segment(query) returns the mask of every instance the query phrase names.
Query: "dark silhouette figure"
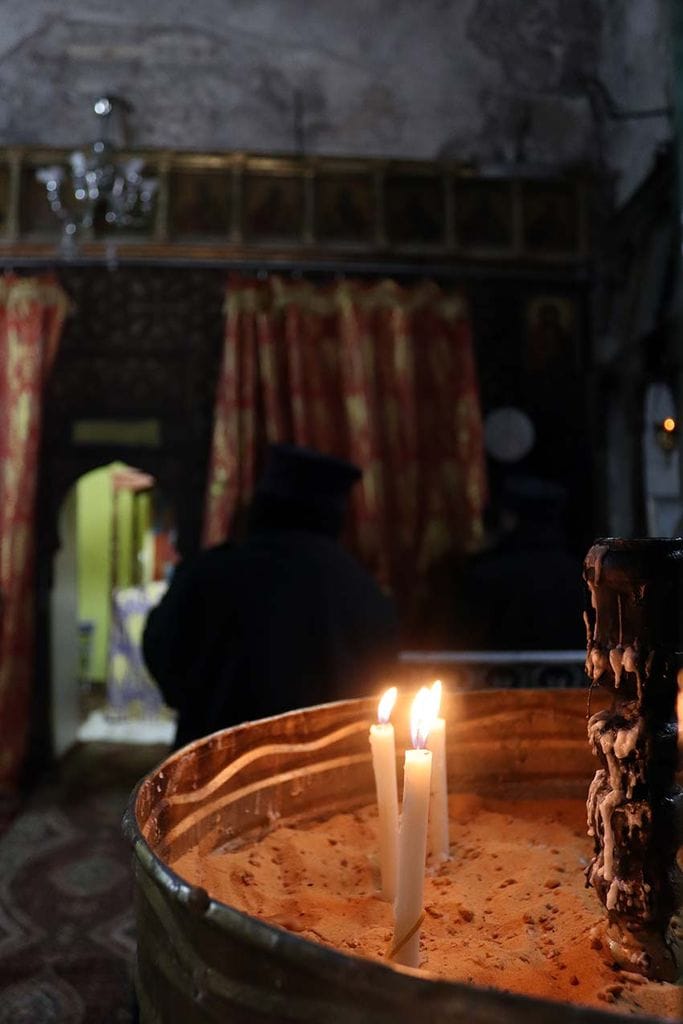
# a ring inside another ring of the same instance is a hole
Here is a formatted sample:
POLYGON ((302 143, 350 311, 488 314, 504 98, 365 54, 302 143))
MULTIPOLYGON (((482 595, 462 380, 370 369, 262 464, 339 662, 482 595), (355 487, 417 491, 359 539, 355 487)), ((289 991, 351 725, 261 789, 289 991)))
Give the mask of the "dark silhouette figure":
POLYGON ((165 598, 148 618, 143 640, 144 657, 168 704, 179 712, 176 747, 229 725, 317 703, 360 695, 376 687, 397 656, 397 635, 394 608, 371 577, 339 543, 349 490, 362 474, 355 466, 306 449, 279 444, 270 448, 265 471, 255 490, 244 542, 206 549, 192 563, 179 565, 165 598))
POLYGON ((568 549, 563 521, 567 495, 559 484, 531 477, 518 477, 505 482, 501 502, 501 529, 497 541, 492 547, 473 558, 464 574, 461 591, 463 631, 470 647, 488 650, 534 650, 581 649, 585 644, 581 563, 568 549))
POLYGON ((432 566, 415 633, 415 645, 423 649, 450 649, 464 651, 580 650, 584 645, 582 562, 569 548, 564 522, 567 491, 560 484, 539 478, 514 476, 493 487, 494 500, 487 510, 485 544, 478 553, 468 556, 449 554, 432 566))

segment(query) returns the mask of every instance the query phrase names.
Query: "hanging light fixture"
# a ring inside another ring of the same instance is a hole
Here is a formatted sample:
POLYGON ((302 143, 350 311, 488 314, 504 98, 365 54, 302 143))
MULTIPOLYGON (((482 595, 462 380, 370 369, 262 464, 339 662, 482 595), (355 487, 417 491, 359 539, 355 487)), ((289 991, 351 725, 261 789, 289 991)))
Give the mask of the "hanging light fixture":
POLYGON ((127 144, 126 117, 133 109, 130 103, 121 97, 103 96, 95 101, 93 108, 100 127, 97 137, 88 150, 76 150, 69 155, 67 167, 58 165, 37 169, 36 178, 45 185, 48 201, 52 210, 62 223, 65 241, 75 243, 77 236, 95 234, 103 228, 134 228, 144 226, 151 214, 158 182, 155 178, 143 175, 145 160, 138 157, 122 159, 121 148, 127 144))

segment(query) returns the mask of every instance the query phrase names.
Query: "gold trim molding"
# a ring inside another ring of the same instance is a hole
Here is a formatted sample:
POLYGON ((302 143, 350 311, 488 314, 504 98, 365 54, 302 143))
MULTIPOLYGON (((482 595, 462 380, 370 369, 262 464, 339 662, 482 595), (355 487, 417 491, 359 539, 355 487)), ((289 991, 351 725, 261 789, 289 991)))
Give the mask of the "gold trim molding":
MULTIPOLYGON (((127 234, 115 229, 79 239, 83 258, 104 259, 114 244, 118 258, 205 260, 316 259, 322 262, 384 260, 502 262, 561 265, 583 263, 590 257, 588 208, 594 183, 584 171, 545 177, 487 176, 464 163, 319 157, 297 157, 239 153, 203 153, 141 150, 125 154, 144 157, 146 172, 160 180, 154 210, 145 226, 127 234)), ((38 167, 68 162, 69 150, 38 147, 0 148, 0 258, 25 257, 52 259, 59 256, 61 226, 49 207, 44 188, 34 177, 38 167)))

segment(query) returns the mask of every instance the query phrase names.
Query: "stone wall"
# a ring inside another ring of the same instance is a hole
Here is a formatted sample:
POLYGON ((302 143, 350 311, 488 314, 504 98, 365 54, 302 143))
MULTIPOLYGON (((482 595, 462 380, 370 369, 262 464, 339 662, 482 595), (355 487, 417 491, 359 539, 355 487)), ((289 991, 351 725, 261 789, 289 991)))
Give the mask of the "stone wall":
POLYGON ((72 146, 90 140, 96 132, 91 100, 106 90, 130 98, 136 108, 131 124, 136 145, 159 147, 429 158, 446 156, 489 164, 518 162, 553 166, 603 157, 619 172, 620 193, 625 196, 648 168, 655 145, 668 134, 667 120, 602 123, 587 97, 586 80, 600 76, 623 106, 658 106, 666 101, 667 74, 665 0, 407 0, 165 0, 160 5, 141 0, 78 0, 0 0, 0 142, 72 146))
MULTIPOLYGON (((600 78, 620 107, 626 110, 648 110, 673 106, 673 62, 670 13, 677 0, 608 0, 604 4, 601 56, 599 71, 600 78)), ((624 200, 652 169, 654 155, 658 147, 673 135, 672 115, 639 119, 617 120, 604 119, 601 141, 606 161, 617 174, 617 197, 624 200)))

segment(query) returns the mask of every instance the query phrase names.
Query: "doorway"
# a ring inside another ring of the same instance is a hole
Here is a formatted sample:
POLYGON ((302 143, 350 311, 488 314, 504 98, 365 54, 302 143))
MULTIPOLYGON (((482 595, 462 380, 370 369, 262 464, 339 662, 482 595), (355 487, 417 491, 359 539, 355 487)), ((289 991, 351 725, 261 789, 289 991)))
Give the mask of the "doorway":
POLYGON ((171 743, 175 728, 174 719, 145 667, 140 648, 146 615, 163 596, 177 558, 175 510, 150 473, 122 461, 113 461, 82 474, 67 492, 58 515, 60 546, 55 558, 50 614, 51 624, 50 653, 52 686, 51 729, 55 755, 60 756, 77 741, 171 743))

